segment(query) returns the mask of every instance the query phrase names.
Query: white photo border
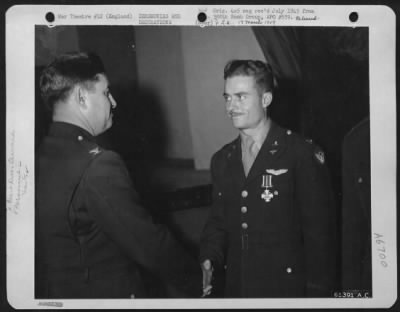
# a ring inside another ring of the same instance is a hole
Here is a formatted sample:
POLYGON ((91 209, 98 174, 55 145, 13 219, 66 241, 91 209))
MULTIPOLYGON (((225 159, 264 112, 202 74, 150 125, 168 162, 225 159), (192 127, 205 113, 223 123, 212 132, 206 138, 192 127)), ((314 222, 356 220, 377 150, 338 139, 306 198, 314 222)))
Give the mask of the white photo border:
POLYGON ((387 308, 394 304, 397 298, 396 201, 396 127, 395 14, 389 7, 378 5, 249 5, 111 5, 18 5, 10 8, 6 13, 6 108, 7 214, 7 296, 10 305, 18 309, 36 309, 53 308, 106 309, 115 308, 130 309, 165 308, 172 309, 195 308, 227 308, 231 309, 252 308, 387 308), (34 176, 35 82, 35 25, 127 25, 138 25, 138 17, 140 13, 175 14, 176 18, 170 18, 171 25, 180 26, 191 25, 199 27, 228 27, 241 26, 237 20, 232 20, 230 26, 220 25, 215 18, 203 23, 197 21, 198 12, 212 13, 214 8, 242 9, 247 7, 258 8, 288 8, 313 10, 317 19, 294 19, 278 21, 272 26, 322 26, 369 27, 370 118, 371 134, 371 222, 373 285, 373 298, 336 298, 214 299, 146 299, 46 300, 34 298, 34 176), (53 24, 46 22, 45 14, 52 11, 56 18, 53 24), (348 15, 352 12, 358 12, 359 18, 357 22, 351 22, 348 15), (72 15, 90 15, 90 18, 71 18, 72 15), (102 14, 103 18, 99 20, 94 19, 94 14, 102 14), (61 13, 67 18, 59 18, 61 13))

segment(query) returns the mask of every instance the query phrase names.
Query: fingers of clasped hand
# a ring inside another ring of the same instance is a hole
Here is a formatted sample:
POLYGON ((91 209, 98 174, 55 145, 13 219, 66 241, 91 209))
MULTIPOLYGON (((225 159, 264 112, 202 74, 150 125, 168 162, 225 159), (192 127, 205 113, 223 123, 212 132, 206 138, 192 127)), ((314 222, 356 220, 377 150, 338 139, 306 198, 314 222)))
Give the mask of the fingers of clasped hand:
POLYGON ((201 262, 201 266, 203 277, 203 281, 202 285, 203 289, 203 293, 201 297, 205 297, 211 294, 212 286, 211 284, 213 276, 213 268, 210 260, 206 259, 202 264, 201 262))

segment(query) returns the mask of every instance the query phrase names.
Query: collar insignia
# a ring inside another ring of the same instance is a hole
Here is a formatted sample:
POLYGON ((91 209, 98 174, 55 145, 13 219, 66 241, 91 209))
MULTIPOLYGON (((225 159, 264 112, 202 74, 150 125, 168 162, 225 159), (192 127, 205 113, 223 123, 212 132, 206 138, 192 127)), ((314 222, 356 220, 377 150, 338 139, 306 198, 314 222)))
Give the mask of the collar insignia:
POLYGON ((89 151, 90 154, 96 155, 101 152, 99 148, 100 147, 97 147, 89 151))

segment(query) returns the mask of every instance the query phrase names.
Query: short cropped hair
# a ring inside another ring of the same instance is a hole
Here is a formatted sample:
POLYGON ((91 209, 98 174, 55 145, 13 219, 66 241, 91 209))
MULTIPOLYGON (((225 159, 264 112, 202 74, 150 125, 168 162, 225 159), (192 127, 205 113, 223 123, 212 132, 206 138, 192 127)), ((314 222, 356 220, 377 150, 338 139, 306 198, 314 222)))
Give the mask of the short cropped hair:
POLYGON ((39 82, 40 86, 40 93, 45 104, 51 111, 53 108, 55 103, 66 100, 75 86, 79 84, 89 89, 93 86, 93 83, 99 80, 98 74, 105 73, 105 68, 99 56, 94 53, 73 52, 71 53, 63 54, 59 56, 43 69, 41 73, 39 82))
POLYGON ((250 76, 254 77, 260 92, 273 92, 274 83, 274 79, 271 66, 267 63, 257 60, 230 60, 226 65, 224 69, 224 79, 230 78, 236 76, 250 76))

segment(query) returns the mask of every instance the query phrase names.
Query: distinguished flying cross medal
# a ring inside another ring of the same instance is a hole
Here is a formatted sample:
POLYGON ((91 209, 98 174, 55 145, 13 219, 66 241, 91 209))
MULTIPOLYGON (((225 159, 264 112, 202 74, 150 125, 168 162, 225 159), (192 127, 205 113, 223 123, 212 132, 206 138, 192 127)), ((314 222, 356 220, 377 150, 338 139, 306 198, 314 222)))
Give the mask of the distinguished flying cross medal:
POLYGON ((266 202, 270 202, 274 195, 271 191, 272 186, 273 188, 272 181, 272 175, 268 174, 261 176, 263 177, 262 186, 263 187, 265 188, 264 192, 261 194, 261 198, 265 200, 266 202))
POLYGON ((263 175, 263 180, 262 185, 265 189, 263 193, 261 194, 261 198, 265 200, 266 202, 270 202, 271 201, 273 197, 278 195, 278 191, 276 190, 272 193, 271 191, 273 187, 272 182, 272 176, 278 176, 284 174, 288 172, 288 169, 266 169, 266 172, 269 174, 263 175))

